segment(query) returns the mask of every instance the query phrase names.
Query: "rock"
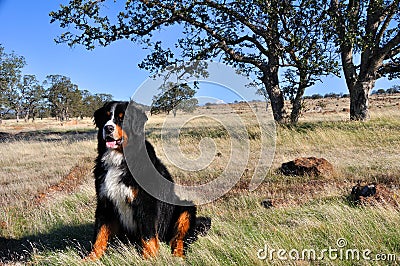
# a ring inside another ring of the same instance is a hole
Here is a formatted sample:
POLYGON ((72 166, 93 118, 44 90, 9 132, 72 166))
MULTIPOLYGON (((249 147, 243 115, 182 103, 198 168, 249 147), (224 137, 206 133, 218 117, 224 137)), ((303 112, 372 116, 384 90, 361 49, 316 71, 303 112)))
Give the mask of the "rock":
POLYGON ((308 157, 299 157, 292 161, 287 162, 282 164, 280 171, 285 175, 296 175, 301 176, 305 175, 314 176, 328 175, 332 174, 334 170, 333 165, 324 158, 308 157))
POLYGON ((261 203, 262 206, 268 209, 274 206, 273 201, 270 199, 264 199, 261 203))
POLYGON ((350 200, 355 204, 368 205, 373 205, 384 204, 391 205, 396 208, 399 208, 398 195, 393 191, 382 184, 371 183, 363 185, 359 181, 356 186, 353 186, 350 196, 350 200))
POLYGON ((357 185, 352 188, 351 194, 352 198, 356 201, 360 201, 360 197, 369 197, 375 195, 377 190, 376 189, 376 184, 374 183, 362 186, 361 185, 359 182, 357 185))

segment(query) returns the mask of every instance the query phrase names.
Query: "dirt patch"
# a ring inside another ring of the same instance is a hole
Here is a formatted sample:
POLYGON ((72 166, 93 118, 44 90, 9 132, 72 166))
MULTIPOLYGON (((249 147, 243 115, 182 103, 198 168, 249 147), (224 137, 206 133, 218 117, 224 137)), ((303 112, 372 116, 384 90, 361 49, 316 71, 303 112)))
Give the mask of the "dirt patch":
POLYGON ((282 164, 281 168, 279 169, 282 174, 286 175, 305 176, 303 175, 313 176, 332 175, 334 171, 333 165, 330 162, 323 158, 309 157, 299 157, 292 161, 287 162, 282 164))
POLYGON ((367 184, 363 184, 360 182, 355 186, 353 187, 349 198, 352 203, 359 205, 370 205, 374 206, 379 205, 390 205, 396 208, 400 207, 399 197, 399 193, 388 188, 386 185, 382 184, 371 183, 367 184))
POLYGON ((62 192, 70 193, 74 191, 78 186, 82 184, 84 180, 87 175, 91 174, 93 167, 93 163, 91 158, 86 158, 73 167, 68 174, 61 179, 61 181, 56 184, 50 186, 43 191, 38 193, 34 198, 35 204, 40 204, 44 202, 47 198, 52 197, 56 194, 62 192))
POLYGON ((284 185, 280 187, 279 186, 275 186, 274 190, 267 192, 266 198, 260 204, 266 208, 275 207, 287 207, 297 205, 301 205, 315 199, 320 199, 328 197, 339 197, 343 194, 347 184, 343 181, 325 180, 310 180, 303 183, 297 183, 284 185))
POLYGON ((350 204, 365 206, 391 206, 400 210, 400 193, 397 186, 392 183, 384 184, 379 184, 371 183, 365 184, 359 183, 349 191, 349 182, 345 181, 323 180, 310 180, 301 184, 297 183, 297 184, 286 185, 279 187, 276 186, 273 191, 268 191, 265 198, 260 202, 262 206, 266 208, 279 207, 287 207, 305 204, 310 201, 317 199, 322 199, 331 197, 347 199, 350 204))

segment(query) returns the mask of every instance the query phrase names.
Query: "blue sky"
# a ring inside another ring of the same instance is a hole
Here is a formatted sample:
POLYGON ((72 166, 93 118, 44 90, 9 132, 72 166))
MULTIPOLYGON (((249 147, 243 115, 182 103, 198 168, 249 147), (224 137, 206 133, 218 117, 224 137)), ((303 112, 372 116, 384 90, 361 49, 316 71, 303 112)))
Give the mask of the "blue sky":
MULTIPOLYGON (((93 50, 89 51, 81 46, 71 48, 65 44, 56 44, 53 39, 63 32, 56 23, 50 24, 49 12, 57 10, 61 3, 66 4, 67 0, 0 0, 0 42, 5 48, 7 53, 13 51, 17 54, 25 57, 27 64, 22 74, 34 74, 42 82, 48 74, 58 74, 70 77, 73 83, 77 84, 80 89, 86 89, 94 93, 108 93, 113 95, 116 100, 128 100, 134 92, 148 77, 149 73, 136 67, 146 55, 146 50, 131 42, 124 40, 118 41, 107 47, 98 47, 93 50)), ((330 92, 347 93, 344 80, 336 77, 323 78, 324 83, 318 83, 306 91, 307 96, 316 93, 324 94, 330 92)), ((167 40, 170 44, 177 35, 174 30, 165 30, 156 36, 162 40, 167 40)), ((375 89, 388 88, 397 83, 396 81, 378 80, 375 89)), ((217 88, 210 96, 220 98, 226 102, 234 100, 224 93, 219 93, 217 88)), ((211 90, 209 86, 206 93, 210 93, 211 90)))

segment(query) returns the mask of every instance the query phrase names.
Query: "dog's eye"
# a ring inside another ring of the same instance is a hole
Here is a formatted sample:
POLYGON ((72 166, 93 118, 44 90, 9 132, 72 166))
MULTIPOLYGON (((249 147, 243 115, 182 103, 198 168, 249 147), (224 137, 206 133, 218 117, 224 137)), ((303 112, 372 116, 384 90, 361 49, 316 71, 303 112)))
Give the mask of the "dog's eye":
POLYGON ((119 120, 122 121, 124 117, 124 113, 120 113, 118 116, 119 120))

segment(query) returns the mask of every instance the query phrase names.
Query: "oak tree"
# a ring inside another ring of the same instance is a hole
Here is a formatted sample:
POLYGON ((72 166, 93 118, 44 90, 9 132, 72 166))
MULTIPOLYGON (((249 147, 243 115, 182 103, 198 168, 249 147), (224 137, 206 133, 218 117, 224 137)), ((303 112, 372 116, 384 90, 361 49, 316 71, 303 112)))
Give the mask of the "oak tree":
POLYGON ((26 64, 25 58, 16 54, 13 52, 9 54, 4 51, 4 47, 0 44, 0 107, 1 111, 0 118, 0 122, 3 115, 11 111, 15 111, 18 120, 21 111, 20 98, 19 100, 20 95, 18 91, 21 85, 22 71, 23 68, 26 64))
POLYGON ((343 71, 348 89, 350 94, 350 119, 363 121, 369 119, 369 95, 374 87, 377 80, 382 77, 395 78, 400 78, 400 0, 376 0, 360 1, 352 0, 348 1, 338 0, 331 0, 331 15, 337 44, 340 52, 343 71))
POLYGON ((65 76, 59 75, 48 75, 44 84, 48 86, 47 91, 47 95, 50 105, 52 113, 55 117, 61 121, 68 120, 73 116, 80 117, 80 105, 82 101, 82 96, 79 90, 77 85, 73 84, 69 78, 65 76))
POLYGON ((44 87, 40 84, 35 75, 24 75, 20 90, 20 99, 21 103, 20 104, 22 108, 24 115, 24 120, 27 121, 31 118, 34 120, 36 115, 39 111, 39 108, 42 108, 45 104, 45 91, 44 87))
MULTIPOLYGON (((153 100, 150 112, 152 114, 157 114, 163 112, 168 114, 172 111, 175 118, 177 109, 184 109, 184 110, 193 108, 192 104, 197 105, 198 101, 193 98, 196 92, 197 91, 187 83, 182 83, 178 84, 170 82, 168 82, 160 87, 161 92, 153 97, 153 100)), ((195 82, 193 86, 197 88, 197 82, 195 82)))

